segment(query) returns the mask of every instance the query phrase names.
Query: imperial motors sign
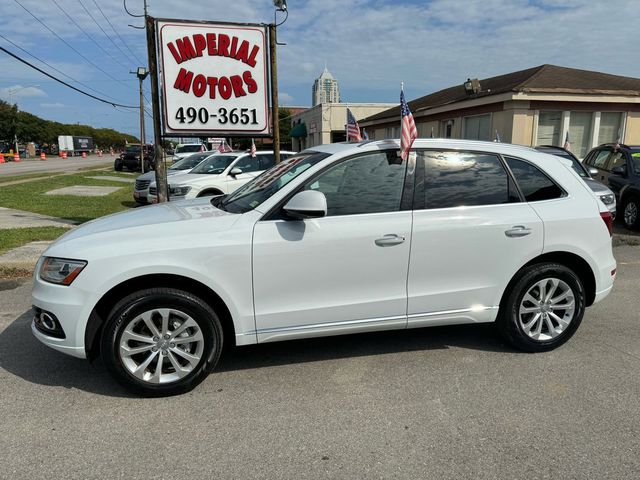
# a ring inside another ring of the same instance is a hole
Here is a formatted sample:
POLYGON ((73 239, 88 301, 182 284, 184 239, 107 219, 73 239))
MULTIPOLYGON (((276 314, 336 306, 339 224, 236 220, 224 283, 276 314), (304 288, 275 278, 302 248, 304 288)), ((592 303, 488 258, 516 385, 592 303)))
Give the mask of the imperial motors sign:
POLYGON ((219 136, 232 135, 249 135, 254 136, 269 135, 269 121, 267 69, 267 39, 265 27, 258 25, 184 22, 175 20, 158 20, 156 26, 161 55, 164 129, 166 134, 219 136))

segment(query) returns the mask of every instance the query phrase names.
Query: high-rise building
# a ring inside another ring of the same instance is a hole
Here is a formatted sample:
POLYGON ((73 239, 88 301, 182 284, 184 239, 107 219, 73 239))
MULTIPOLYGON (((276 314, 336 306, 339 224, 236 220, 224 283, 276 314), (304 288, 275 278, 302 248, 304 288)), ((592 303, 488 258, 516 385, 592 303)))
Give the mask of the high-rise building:
POLYGON ((340 103, 340 96, 338 82, 328 70, 326 66, 320 77, 316 79, 312 88, 312 106, 313 106, 323 103, 340 103))

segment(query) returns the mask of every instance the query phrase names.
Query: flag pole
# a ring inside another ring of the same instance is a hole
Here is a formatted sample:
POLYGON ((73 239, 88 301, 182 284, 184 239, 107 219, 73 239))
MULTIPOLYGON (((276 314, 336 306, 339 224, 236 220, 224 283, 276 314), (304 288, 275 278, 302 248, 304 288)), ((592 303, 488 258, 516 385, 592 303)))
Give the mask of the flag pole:
POLYGON ((348 131, 348 103, 346 103, 345 117, 346 121, 345 124, 345 128, 346 142, 349 143, 350 143, 348 131))

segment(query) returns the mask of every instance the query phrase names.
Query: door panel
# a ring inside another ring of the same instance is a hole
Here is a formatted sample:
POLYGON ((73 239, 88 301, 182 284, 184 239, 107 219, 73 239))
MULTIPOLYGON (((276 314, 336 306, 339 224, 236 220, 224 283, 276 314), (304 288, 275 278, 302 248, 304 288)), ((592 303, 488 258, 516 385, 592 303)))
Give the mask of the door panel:
POLYGON ((423 324, 433 324, 438 314, 459 316, 461 321, 494 321, 502 291, 517 270, 530 259, 540 254, 543 247, 543 223, 532 208, 526 202, 514 204, 414 211, 413 233, 408 286, 408 304, 409 326, 419 326, 423 324))
POLYGON ((259 342, 285 338, 390 328, 404 328, 406 324, 406 285, 409 257, 412 214, 408 211, 360 215, 338 216, 302 221, 277 220, 257 222, 254 232, 253 263, 256 324, 259 342), (392 234, 403 237, 405 241, 391 245, 378 245, 375 241, 392 234))

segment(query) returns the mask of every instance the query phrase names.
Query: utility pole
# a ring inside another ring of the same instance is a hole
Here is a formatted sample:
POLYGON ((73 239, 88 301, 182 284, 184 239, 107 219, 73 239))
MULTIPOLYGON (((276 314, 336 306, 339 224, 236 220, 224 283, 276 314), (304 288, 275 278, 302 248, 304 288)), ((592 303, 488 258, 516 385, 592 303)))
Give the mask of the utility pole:
POLYGON ((277 40, 276 35, 277 27, 275 23, 269 25, 270 72, 272 105, 273 142, 274 159, 276 164, 280 163, 280 136, 279 121, 278 98, 277 69, 276 44, 277 40))
POLYGON ((136 74, 139 80, 140 111, 140 152, 141 172, 145 174, 144 161, 145 132, 144 115, 144 107, 143 84, 144 79, 148 76, 149 72, 145 67, 138 67, 136 72, 129 72, 133 74, 136 74))
POLYGON ((157 58, 155 40, 155 19, 147 14, 147 4, 145 0, 144 5, 145 24, 146 28, 147 45, 151 88, 153 120, 154 143, 155 172, 158 203, 166 202, 169 198, 168 194, 166 172, 166 166, 164 162, 164 154, 162 146, 162 140, 160 118, 159 91, 158 79, 157 58))

